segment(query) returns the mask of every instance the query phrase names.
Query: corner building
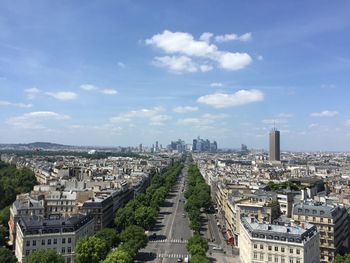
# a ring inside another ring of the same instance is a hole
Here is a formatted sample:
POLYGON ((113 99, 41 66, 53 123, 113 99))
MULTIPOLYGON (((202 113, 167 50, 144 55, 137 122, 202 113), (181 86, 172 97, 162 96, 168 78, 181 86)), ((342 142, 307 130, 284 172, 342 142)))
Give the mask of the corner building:
POLYGON ((269 263, 273 262, 284 263, 319 263, 319 234, 315 226, 310 224, 305 223, 302 227, 298 227, 275 225, 259 223, 254 217, 243 217, 241 220, 241 230, 239 246, 240 250, 240 258, 242 263, 269 263))

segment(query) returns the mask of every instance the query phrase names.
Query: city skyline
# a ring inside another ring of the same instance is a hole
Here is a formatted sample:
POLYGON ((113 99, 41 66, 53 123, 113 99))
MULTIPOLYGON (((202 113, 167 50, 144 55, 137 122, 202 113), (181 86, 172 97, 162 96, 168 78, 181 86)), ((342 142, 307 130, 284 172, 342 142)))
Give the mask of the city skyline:
POLYGON ((306 3, 272 1, 266 4, 256 0, 249 3, 225 1, 220 3, 191 1, 168 4, 158 1, 143 3, 124 1, 87 2, 82 1, 49 3, 42 1, 27 3, 5 1, 0 12, 0 143, 24 143, 43 141, 72 145, 126 146, 151 145, 156 141, 163 144, 180 138, 189 143, 199 135, 217 141, 219 148, 239 148, 242 143, 256 149, 268 149, 268 133, 275 123, 281 134, 281 150, 309 151, 313 150, 346 151, 350 149, 350 112, 348 108, 350 55, 348 48, 350 39, 347 33, 350 26, 348 14, 350 3, 341 0, 337 5, 323 1, 310 1, 306 3))

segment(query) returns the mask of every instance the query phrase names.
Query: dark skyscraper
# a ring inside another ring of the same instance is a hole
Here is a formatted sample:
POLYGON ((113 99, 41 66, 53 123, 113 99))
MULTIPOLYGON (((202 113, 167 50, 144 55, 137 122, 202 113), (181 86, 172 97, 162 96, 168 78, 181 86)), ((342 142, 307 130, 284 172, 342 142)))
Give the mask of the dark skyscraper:
POLYGON ((276 130, 276 128, 275 128, 271 130, 269 134, 269 160, 272 161, 280 161, 280 131, 276 130))

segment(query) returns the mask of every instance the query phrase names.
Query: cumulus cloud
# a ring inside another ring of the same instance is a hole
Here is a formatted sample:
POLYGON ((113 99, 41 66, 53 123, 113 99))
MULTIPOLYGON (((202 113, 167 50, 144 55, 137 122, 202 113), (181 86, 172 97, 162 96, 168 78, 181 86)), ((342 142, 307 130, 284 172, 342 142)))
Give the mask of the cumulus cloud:
POLYGON ((110 122, 115 123, 123 123, 130 122, 134 119, 144 119, 148 120, 151 125, 162 125, 167 121, 171 119, 171 117, 167 115, 160 113, 164 112, 164 108, 162 107, 153 107, 155 108, 148 109, 144 108, 144 109, 128 111, 128 112, 121 113, 116 116, 110 118, 110 122))
POLYGON ((253 89, 251 90, 240 90, 234 93, 216 93, 199 97, 197 100, 197 102, 205 104, 212 106, 216 108, 221 108, 239 106, 246 104, 261 101, 265 100, 264 99, 264 93, 258 90, 253 89))
POLYGON ((114 95, 118 93, 115 89, 103 89, 92 84, 82 84, 81 86, 80 84, 80 89, 86 91, 93 91, 101 93, 107 95, 114 95))
POLYGON ((46 92, 47 95, 59 100, 65 101, 72 100, 76 99, 78 95, 74 92, 66 91, 62 91, 58 92, 46 92))
POLYGON ((224 83, 214 82, 210 84, 210 86, 216 88, 220 88, 224 86, 223 84, 224 83))
POLYGON ((339 112, 335 111, 323 110, 325 111, 311 113, 310 115, 313 117, 333 117, 339 114, 337 113, 339 112))
MULTIPOLYGON (((252 61, 252 59, 247 53, 231 52, 219 50, 217 46, 209 43, 210 39, 213 35, 207 32, 202 34, 199 40, 195 40, 191 34, 184 32, 173 32, 166 30, 161 33, 153 36, 145 41, 148 44, 160 49, 167 54, 172 54, 173 56, 156 57, 153 63, 154 65, 166 67, 173 72, 195 72, 200 71, 205 72, 211 70, 213 67, 213 63, 222 69, 231 70, 237 70, 242 69, 249 65, 252 61), (196 62, 192 60, 196 58, 196 62)), ((243 39, 247 38, 246 35, 243 39)))
POLYGON ((42 129, 46 128, 44 124, 45 121, 52 121, 69 120, 71 116, 55 113, 57 112, 45 111, 38 111, 36 112, 32 112, 26 113, 20 116, 10 118, 7 121, 8 124, 21 128, 28 129, 42 129))
POLYGON ((185 113, 198 111, 198 107, 186 106, 177 106, 179 107, 175 107, 173 110, 174 112, 179 113, 185 113))
POLYGON ((204 114, 199 117, 186 118, 177 120, 179 121, 176 122, 181 125, 186 125, 193 126, 198 128, 203 127, 208 127, 208 125, 211 125, 218 121, 228 117, 228 115, 224 114, 204 114))
POLYGON ((197 72, 198 70, 198 65, 195 64, 190 57, 184 56, 164 56, 162 57, 155 57, 152 63, 156 66, 161 67, 168 68, 168 70, 175 73, 192 72, 197 72))
POLYGON ((236 40, 244 42, 250 41, 252 38, 252 34, 249 32, 244 34, 240 36, 237 36, 239 35, 233 33, 231 34, 219 35, 215 37, 215 41, 220 43, 225 42, 234 41, 236 40))
POLYGON ((6 101, 0 101, 0 106, 10 106, 22 108, 28 108, 32 107, 32 104, 16 103, 14 103, 6 101))
POLYGON ((25 92, 28 99, 35 99, 41 92, 38 88, 34 87, 33 88, 25 89, 24 92, 25 92))

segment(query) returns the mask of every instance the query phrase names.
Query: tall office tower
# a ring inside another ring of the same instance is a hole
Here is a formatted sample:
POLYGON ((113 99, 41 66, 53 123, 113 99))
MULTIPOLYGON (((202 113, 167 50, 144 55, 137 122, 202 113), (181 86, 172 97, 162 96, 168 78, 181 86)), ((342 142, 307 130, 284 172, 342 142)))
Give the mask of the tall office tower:
POLYGON ((155 149, 157 153, 159 150, 159 145, 157 140, 156 142, 156 148, 155 149))
POLYGON ((274 128, 270 131, 269 136, 269 160, 272 161, 280 161, 280 131, 276 130, 276 128, 274 128))
POLYGON ((140 144, 139 147, 139 152, 142 152, 143 150, 142 144, 140 144))

